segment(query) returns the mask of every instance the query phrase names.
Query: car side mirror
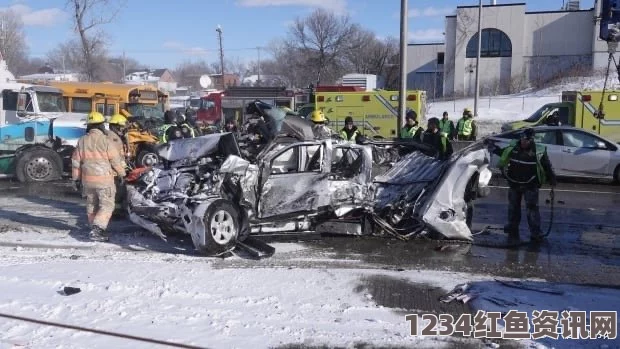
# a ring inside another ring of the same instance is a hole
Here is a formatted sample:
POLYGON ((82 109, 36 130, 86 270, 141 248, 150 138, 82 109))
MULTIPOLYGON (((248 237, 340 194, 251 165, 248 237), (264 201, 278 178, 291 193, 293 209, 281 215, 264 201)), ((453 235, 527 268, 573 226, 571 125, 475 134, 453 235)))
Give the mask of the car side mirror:
POLYGON ((34 128, 32 127, 26 127, 24 133, 24 135, 26 142, 33 142, 35 138, 34 128))

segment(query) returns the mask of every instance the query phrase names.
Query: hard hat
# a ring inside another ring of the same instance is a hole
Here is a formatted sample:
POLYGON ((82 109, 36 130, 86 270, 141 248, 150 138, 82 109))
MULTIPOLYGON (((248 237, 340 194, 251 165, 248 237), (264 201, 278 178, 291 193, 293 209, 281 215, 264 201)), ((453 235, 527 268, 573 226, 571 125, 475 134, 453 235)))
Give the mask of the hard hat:
POLYGON ((324 115, 322 111, 318 110, 316 110, 312 112, 311 119, 312 122, 325 122, 326 120, 324 115))
POLYGON ((468 108, 464 108, 463 113, 464 114, 470 114, 472 113, 471 109, 468 108))
POLYGON ((122 115, 117 113, 118 114, 115 114, 110 118, 109 123, 111 125, 116 124, 114 125, 125 126, 127 121, 126 117, 122 115))
POLYGON ((347 116, 345 119, 345 124, 348 123, 353 123, 353 118, 351 116, 347 116))
POLYGON ((104 117, 101 113, 97 112, 92 112, 88 114, 87 119, 87 123, 88 125, 93 124, 97 124, 106 122, 104 117))

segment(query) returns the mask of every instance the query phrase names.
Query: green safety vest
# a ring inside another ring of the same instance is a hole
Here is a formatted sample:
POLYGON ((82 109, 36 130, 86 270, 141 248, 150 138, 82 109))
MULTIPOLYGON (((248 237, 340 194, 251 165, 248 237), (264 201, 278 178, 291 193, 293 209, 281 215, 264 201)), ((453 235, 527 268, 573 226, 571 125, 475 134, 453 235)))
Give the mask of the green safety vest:
POLYGON ((355 130, 351 137, 349 138, 347 133, 346 130, 343 129, 340 134, 340 135, 344 140, 349 141, 354 141, 357 137, 359 134, 359 130, 355 130))
POLYGON ((158 129, 159 141, 162 143, 167 143, 167 138, 166 133, 169 128, 175 126, 174 124, 164 124, 158 129))
POLYGON ((403 127, 401 130, 401 138, 413 138, 419 128, 419 124, 418 126, 415 126, 411 127, 408 131, 406 127, 403 127))
POLYGON ((445 120, 445 122, 442 118, 439 122, 439 128, 441 133, 447 136, 449 136, 450 135, 452 131, 451 128, 450 120, 445 120))
POLYGON ((471 118, 466 120, 464 119, 460 119, 458 123, 458 134, 461 135, 466 136, 470 136, 472 133, 473 129, 472 125, 473 121, 471 118))
MULTIPOLYGON (((537 177, 541 185, 546 183, 546 175, 541 163, 542 158, 546 152, 546 147, 542 145, 536 144, 535 145, 536 159, 537 177)), ((504 149, 498 163, 498 168, 502 169, 508 164, 510 157, 511 153, 517 145, 519 141, 517 140, 512 140, 509 145, 509 146, 504 149)))

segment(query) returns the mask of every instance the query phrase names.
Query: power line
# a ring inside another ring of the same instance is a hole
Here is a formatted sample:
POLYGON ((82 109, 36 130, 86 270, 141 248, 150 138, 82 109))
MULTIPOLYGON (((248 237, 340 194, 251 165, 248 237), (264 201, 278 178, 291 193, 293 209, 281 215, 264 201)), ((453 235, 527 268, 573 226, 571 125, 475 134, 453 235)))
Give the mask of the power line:
POLYGON ((101 330, 87 328, 83 327, 51 322, 18 316, 8 314, 0 313, 0 317, 45 325, 75 330, 79 331, 95 333, 110 336, 121 338, 134 340, 173 347, 191 349, 207 349, 204 347, 194 346, 178 343, 164 341, 130 335, 101 330))

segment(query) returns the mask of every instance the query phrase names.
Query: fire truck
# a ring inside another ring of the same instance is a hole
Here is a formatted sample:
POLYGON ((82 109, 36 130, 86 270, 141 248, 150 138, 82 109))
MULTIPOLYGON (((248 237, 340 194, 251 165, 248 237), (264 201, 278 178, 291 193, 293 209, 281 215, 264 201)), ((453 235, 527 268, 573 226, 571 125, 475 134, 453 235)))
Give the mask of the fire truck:
POLYGON ((201 98, 201 103, 196 113, 197 121, 210 125, 221 126, 226 120, 233 120, 239 125, 244 122, 244 114, 245 107, 251 102, 258 99, 278 107, 288 108, 294 111, 300 105, 308 103, 309 99, 308 93, 302 90, 287 89, 284 87, 231 87, 223 91, 214 91, 207 94, 201 98))

